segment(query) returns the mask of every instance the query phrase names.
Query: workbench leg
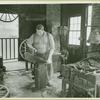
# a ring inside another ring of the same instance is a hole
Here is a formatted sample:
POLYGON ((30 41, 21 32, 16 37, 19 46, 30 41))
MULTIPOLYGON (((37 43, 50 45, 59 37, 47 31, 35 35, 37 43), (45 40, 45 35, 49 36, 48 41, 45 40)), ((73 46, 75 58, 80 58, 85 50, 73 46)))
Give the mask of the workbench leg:
POLYGON ((30 66, 32 70, 33 67, 31 66, 33 65, 32 62, 30 66))
POLYGON ((28 71, 28 62, 26 60, 25 64, 26 68, 26 71, 28 71))
POLYGON ((62 83, 62 97, 66 97, 67 93, 66 95, 66 80, 63 76, 62 83))
POLYGON ((97 85, 95 85, 95 90, 94 97, 97 97, 97 85))

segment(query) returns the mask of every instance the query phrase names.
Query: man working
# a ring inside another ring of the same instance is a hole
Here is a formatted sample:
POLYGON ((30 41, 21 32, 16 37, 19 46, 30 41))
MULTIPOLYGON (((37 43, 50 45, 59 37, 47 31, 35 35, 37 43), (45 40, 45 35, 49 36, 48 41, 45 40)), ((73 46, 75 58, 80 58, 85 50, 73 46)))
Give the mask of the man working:
POLYGON ((49 85, 49 80, 50 80, 53 74, 52 60, 52 56, 54 52, 55 46, 54 40, 52 35, 48 33, 44 30, 44 26, 41 24, 40 24, 36 26, 36 33, 31 36, 31 37, 27 39, 27 44, 31 52, 31 54, 29 58, 31 60, 32 60, 33 63, 40 63, 38 62, 39 60, 38 59, 34 57, 34 50, 36 54, 36 56, 38 56, 39 58, 39 55, 42 59, 42 56, 45 60, 43 61, 47 63, 47 73, 48 83, 49 85))

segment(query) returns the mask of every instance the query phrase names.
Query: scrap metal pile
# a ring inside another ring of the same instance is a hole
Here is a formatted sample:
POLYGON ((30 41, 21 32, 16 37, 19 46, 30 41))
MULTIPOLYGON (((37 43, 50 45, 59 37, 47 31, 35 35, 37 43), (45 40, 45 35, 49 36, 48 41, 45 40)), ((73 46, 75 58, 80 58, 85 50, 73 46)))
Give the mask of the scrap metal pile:
POLYGON ((80 71, 81 72, 87 73, 91 72, 91 73, 95 71, 96 72, 100 72, 100 57, 94 56, 96 57, 92 57, 86 58, 76 63, 72 64, 68 64, 67 67, 72 67, 80 71))
POLYGON ((96 57, 92 57, 86 58, 78 62, 71 64, 63 65, 63 72, 62 74, 65 81, 63 81, 63 85, 64 84, 68 83, 69 85, 69 93, 71 97, 73 96, 82 97, 80 96, 84 97, 88 97, 87 96, 91 97, 95 97, 97 96, 95 86, 97 84, 96 82, 100 83, 100 77, 99 79, 100 75, 100 57, 94 56, 96 57), (97 77, 99 78, 96 78, 97 77))
POLYGON ((93 72, 94 71, 99 72, 100 68, 100 57, 88 57, 90 58, 85 58, 85 59, 81 61, 76 63, 76 65, 77 69, 83 71, 87 73, 89 72, 93 72))

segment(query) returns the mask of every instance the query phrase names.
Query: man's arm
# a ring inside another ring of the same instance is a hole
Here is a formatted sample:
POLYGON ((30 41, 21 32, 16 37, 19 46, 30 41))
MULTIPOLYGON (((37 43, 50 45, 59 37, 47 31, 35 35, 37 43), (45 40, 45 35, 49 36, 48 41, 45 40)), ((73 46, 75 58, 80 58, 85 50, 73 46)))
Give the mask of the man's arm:
POLYGON ((28 46, 28 47, 32 47, 33 39, 33 35, 31 35, 27 40, 26 42, 28 46))
POLYGON ((26 42, 28 46, 31 50, 32 51, 34 51, 36 49, 32 46, 33 42, 33 35, 30 35, 32 36, 28 38, 26 42))
POLYGON ((55 49, 55 44, 53 36, 50 34, 49 35, 49 39, 50 43, 49 41, 50 45, 50 51, 48 59, 49 61, 51 59, 55 49))

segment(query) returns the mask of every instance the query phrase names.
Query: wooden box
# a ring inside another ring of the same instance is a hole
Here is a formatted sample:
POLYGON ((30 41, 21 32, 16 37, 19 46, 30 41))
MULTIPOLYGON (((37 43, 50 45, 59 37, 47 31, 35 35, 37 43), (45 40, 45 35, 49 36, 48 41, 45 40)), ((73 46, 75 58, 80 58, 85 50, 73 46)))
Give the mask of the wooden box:
POLYGON ((73 95, 74 95, 75 92, 76 94, 76 95, 80 96, 93 97, 97 97, 97 84, 100 84, 100 73, 93 73, 87 74, 83 72, 81 72, 77 70, 73 70, 70 75, 70 83, 69 81, 70 85, 69 83, 70 88, 69 86, 70 94, 73 95), (72 92, 74 91, 74 93, 72 92))
POLYGON ((72 66, 74 65, 72 64, 73 65, 68 66, 70 65, 64 65, 63 68, 63 72, 62 76, 63 74, 62 87, 62 91, 65 97, 67 94, 67 96, 74 97, 100 97, 100 75, 99 71, 98 73, 88 73, 88 74, 84 72, 82 72, 79 70, 77 70, 71 67, 72 66), (68 92, 66 95, 66 84, 69 84, 68 92))

